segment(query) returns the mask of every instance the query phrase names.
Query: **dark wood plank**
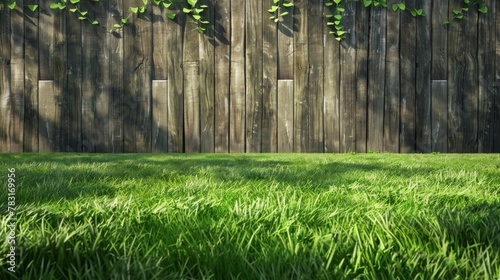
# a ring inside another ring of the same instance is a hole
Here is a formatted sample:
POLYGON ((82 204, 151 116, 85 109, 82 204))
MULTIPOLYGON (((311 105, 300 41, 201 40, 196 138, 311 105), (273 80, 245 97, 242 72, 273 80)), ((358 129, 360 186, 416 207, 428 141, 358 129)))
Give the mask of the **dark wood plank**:
POLYGON ((369 16, 361 1, 356 6, 356 66, 356 121, 355 125, 356 133, 356 152, 360 152, 363 153, 367 151, 367 116, 368 94, 368 62, 369 40, 369 16))
POLYGON ((442 100, 446 100, 447 94, 447 80, 433 80, 431 85, 432 89, 432 115, 431 119, 432 137, 432 146, 431 150, 434 152, 447 152, 447 120, 447 103, 442 100))
POLYGON ((230 69, 231 59, 230 61, 231 49, 229 38, 230 34, 231 4, 231 0, 219 0, 214 4, 215 15, 214 19, 215 43, 215 102, 214 106, 215 112, 215 152, 229 152, 229 115, 230 69))
POLYGON ((346 10, 344 14, 344 27, 348 34, 342 42, 340 54, 341 68, 340 77, 340 152, 352 152, 356 151, 356 74, 356 45, 355 36, 356 32, 355 27, 355 10, 354 3, 350 3, 346 5, 346 10))
POLYGON ((166 23, 169 19, 165 17, 165 10, 156 5, 152 5, 152 27, 153 31, 152 44, 152 80, 167 80, 168 76, 168 63, 167 59, 168 55, 167 40, 167 25, 166 23))
MULTIPOLYGON (((478 107, 477 100, 478 85, 477 80, 478 70, 475 62, 477 58, 477 13, 470 13, 458 24, 452 24, 449 26, 448 39, 448 80, 449 84, 448 103, 448 151, 456 153, 473 152, 477 152, 477 111, 478 107)), ((450 9, 456 9, 460 7, 460 3, 455 3, 455 1, 450 1, 450 9)))
POLYGON ((246 0, 245 29, 245 40, 246 92, 246 105, 245 109, 246 113, 246 127, 245 131, 246 143, 246 152, 261 152, 263 107, 262 101, 263 93, 262 87, 263 83, 263 67, 262 24, 262 2, 251 0, 246 0))
MULTIPOLYGON (((495 17, 495 39, 496 43, 495 54, 495 85, 494 98, 495 102, 494 109, 494 116, 495 120, 500 119, 500 89, 499 91, 500 83, 500 11, 500 7, 496 7, 495 12, 496 10, 495 17)), ((493 124, 494 137, 494 153, 500 153, 500 122, 496 120, 493 124)))
POLYGON ((39 26, 39 71, 39 80, 54 80, 54 36, 55 36, 53 27, 55 19, 55 14, 61 11, 56 11, 49 8, 51 2, 47 1, 40 1, 39 26))
POLYGON ((245 152, 245 66, 245 0, 233 0, 231 3, 231 41, 231 55, 230 78, 230 152, 245 152))
POLYGON ((38 152, 38 58, 38 19, 39 9, 33 12, 27 7, 25 7, 23 12, 28 19, 24 21, 24 38, 25 42, 24 47, 25 56, 24 85, 24 138, 23 136, 24 142, 23 152, 38 152))
POLYGON ((168 85, 167 80, 153 80, 152 85, 152 91, 153 105, 152 112, 153 116, 152 131, 152 152, 158 153, 159 152, 168 152, 168 124, 167 120, 168 106, 167 99, 168 95, 168 85))
MULTIPOLYGON (((416 64, 416 119, 415 123, 416 131, 416 152, 431 152, 431 75, 431 61, 432 57, 431 36, 431 17, 425 16, 418 19, 417 24, 416 64)), ((422 2, 422 9, 426 15, 431 15, 431 1, 422 2)))
POLYGON ((57 144, 56 151, 61 152, 69 151, 69 133, 70 115, 68 103, 71 94, 68 90, 67 85, 67 48, 66 25, 66 16, 67 10, 58 12, 54 13, 54 24, 53 28, 54 32, 54 93, 60 109, 59 114, 56 119, 54 126, 56 130, 56 134, 57 144))
POLYGON ((11 79, 10 67, 11 57, 10 34, 11 27, 10 18, 10 10, 5 8, 0 11, 0 84, 0 152, 5 153, 10 151, 10 147, 9 122, 12 114, 10 101, 11 79))
MULTIPOLYGON (((123 29, 119 29, 111 35, 107 37, 109 46, 110 88, 109 92, 110 96, 109 113, 110 117, 109 124, 111 143, 110 151, 114 153, 121 153, 124 151, 123 124, 124 115, 123 104, 123 90, 124 60, 123 29)), ((116 23, 120 22, 124 9, 122 0, 112 0, 108 1, 110 13, 108 14, 107 29, 111 30, 112 26, 116 23)))
POLYGON ((416 70, 415 66, 416 60, 416 19, 408 13, 402 13, 401 18, 401 25, 406 27, 404 29, 400 29, 401 34, 400 39, 400 84, 401 91, 400 108, 400 146, 399 151, 402 153, 411 153, 415 152, 415 97, 416 90, 415 85, 416 70))
MULTIPOLYGON (((95 126, 96 104, 96 94, 99 89, 97 86, 101 78, 102 73, 102 69, 96 62, 101 51, 99 48, 93 47, 98 38, 94 26, 83 21, 81 25, 82 35, 81 39, 82 49, 82 101, 81 108, 82 112, 81 127, 81 151, 91 153, 95 152, 94 146, 99 144, 99 137, 102 135, 98 132, 100 128, 95 126)), ((90 3, 82 3, 82 9, 89 10, 91 7, 90 3)), ((102 47, 102 41, 100 46, 102 47)))
POLYGON ((57 128, 55 125, 59 117, 58 115, 60 108, 59 103, 56 98, 57 98, 54 86, 54 81, 39 81, 39 90, 40 96, 44 97, 39 99, 39 152, 55 152, 57 149, 57 128))
POLYGON ((478 111, 478 153, 490 153, 494 151, 495 136, 494 123, 499 121, 495 121, 495 61, 490 57, 496 52, 496 32, 492 30, 492 26, 495 26, 495 17, 497 6, 496 1, 488 2, 488 13, 479 16, 478 43, 479 93, 478 102, 479 106, 478 111))
MULTIPOLYGON (((262 19, 263 25, 263 82, 263 106, 262 129, 262 152, 277 152, 277 116, 278 118, 277 111, 278 72, 278 41, 277 24, 273 21, 269 19, 268 13, 263 13, 262 19)), ((262 10, 265 11, 268 9, 268 2, 262 2, 262 10)), ((287 17, 291 18, 293 14, 289 14, 287 17)))
MULTIPOLYGON (((387 22, 386 61, 386 70, 385 77, 386 83, 384 117, 384 151, 389 152, 399 152, 399 131, 400 109, 399 105, 400 101, 400 55, 399 51, 400 37, 400 13, 389 12, 387 15, 387 22)), ((387 2, 389 7, 400 2, 397 0, 390 0, 387 2)))
POLYGON ((384 120, 383 116, 384 106, 385 82, 386 30, 386 9, 376 8, 371 7, 370 20, 370 42, 368 70, 368 123, 367 150, 376 151, 383 151, 383 124, 384 120))
MULTIPOLYGON (((294 49, 294 8, 293 6, 285 10, 289 12, 288 16, 283 17, 282 21, 279 21, 277 26, 278 28, 278 52, 277 56, 278 60, 278 65, 277 69, 278 73, 278 79, 293 79, 294 73, 293 55, 294 49)), ((269 18, 269 13, 265 12, 269 9, 264 7, 264 19, 269 18)), ((269 7, 269 2, 263 1, 265 7, 269 7)))
POLYGON ((210 1, 204 0, 199 3, 209 6, 202 14, 205 19, 209 21, 204 34, 199 34, 199 38, 200 74, 199 80, 200 82, 200 117, 201 121, 200 142, 200 151, 204 153, 211 153, 215 152, 215 114, 214 110, 215 96, 215 51, 213 42, 214 34, 214 29, 213 25, 214 21, 214 12, 210 1))
POLYGON ((448 48, 447 43, 447 25, 443 24, 443 20, 448 17, 449 6, 448 5, 448 1, 432 1, 432 13, 431 17, 432 31, 432 68, 431 79, 436 80, 445 80, 448 78, 447 69, 448 62, 447 51, 448 48))
POLYGON ((309 129, 308 123, 309 119, 308 80, 309 68, 308 53, 308 20, 307 5, 308 1, 302 0, 294 1, 295 8, 294 9, 297 20, 297 32, 294 33, 294 75, 293 79, 294 83, 294 152, 306 152, 308 147, 309 129))
POLYGON ((308 125, 309 127, 308 143, 307 152, 324 152, 324 117, 323 113, 324 103, 324 53, 323 48, 324 44, 323 39, 323 18, 319 16, 323 13, 323 1, 319 0, 308 1, 308 14, 313 16, 308 16, 308 41, 309 71, 308 75, 309 91, 309 99, 310 109, 308 125))
POLYGON ((12 112, 11 119, 9 124, 10 146, 10 152, 16 153, 23 152, 24 111, 24 27, 24 20, 22 12, 23 2, 18 0, 16 9, 11 12, 11 27, 12 29, 10 41, 11 47, 10 63, 11 77, 10 75, 11 83, 10 95, 9 99, 12 112))
POLYGON ((294 104, 293 87, 293 80, 278 80, 278 137, 278 152, 283 153, 288 153, 293 152, 293 140, 294 142, 293 133, 294 123, 293 108, 294 104))

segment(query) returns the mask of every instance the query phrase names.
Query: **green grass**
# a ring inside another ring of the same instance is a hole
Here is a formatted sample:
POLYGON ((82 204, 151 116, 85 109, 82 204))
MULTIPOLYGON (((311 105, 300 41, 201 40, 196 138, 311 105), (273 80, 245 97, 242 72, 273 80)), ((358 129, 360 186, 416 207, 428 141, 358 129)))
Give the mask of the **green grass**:
MULTIPOLYGON (((17 272, 11 275, 3 264, 0 279, 27 279, 500 279, 500 155, 404 155, 371 153, 367 154, 198 154, 139 155, 79 154, 0 154, 0 178, 6 186, 8 168, 16 167, 17 237, 17 272)), ((7 189, 2 187, 0 204, 3 215, 7 204, 7 189)), ((5 265, 9 246, 3 238, 1 261, 5 265)), ((1 236, 7 235, 7 217, 2 215, 1 236)))

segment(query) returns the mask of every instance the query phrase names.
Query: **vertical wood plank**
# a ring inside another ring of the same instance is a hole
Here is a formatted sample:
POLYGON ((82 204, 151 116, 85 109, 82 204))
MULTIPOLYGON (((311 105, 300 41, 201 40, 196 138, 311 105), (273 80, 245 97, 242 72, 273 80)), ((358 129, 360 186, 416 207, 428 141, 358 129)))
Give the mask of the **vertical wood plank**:
POLYGON ((70 92, 68 92, 67 83, 67 53, 66 18, 67 10, 61 11, 54 14, 54 27, 53 25, 54 33, 54 91, 60 110, 60 114, 57 118, 57 123, 53 124, 56 129, 57 147, 56 151, 62 152, 68 150, 69 142, 69 131, 70 115, 68 103, 70 92))
POLYGON ((386 29, 387 25, 386 20, 386 9, 376 8, 372 7, 370 21, 370 37, 369 64, 368 75, 369 79, 368 84, 368 126, 367 149, 373 151, 383 151, 383 118, 385 94, 385 81, 386 29))
POLYGON ((11 119, 8 132, 10 136, 10 152, 16 153, 23 152, 24 111, 24 39, 24 20, 22 12, 23 2, 18 0, 16 9, 11 12, 11 25, 12 31, 10 40, 11 46, 11 55, 10 59, 11 77, 10 104, 12 112, 11 119))
POLYGON ((261 152, 262 135, 263 101, 263 72, 262 65, 263 67, 262 24, 262 2, 251 0, 246 0, 245 43, 246 89, 246 128, 245 132, 246 140, 246 152, 261 152))
MULTIPOLYGON (((425 17, 421 17, 417 22, 416 67, 416 119, 415 123, 416 127, 416 152, 431 152, 431 146, 431 69, 432 66, 431 61, 432 57, 431 36, 431 18, 429 16, 425 17)), ((431 15, 431 1, 422 2, 422 8, 425 14, 427 15, 431 15)))
POLYGON ((214 107, 215 113, 215 152, 229 152, 229 104, 230 80, 231 48, 229 40, 230 35, 231 9, 231 0, 218 0, 214 6, 215 14, 214 18, 215 44, 215 103, 214 107))
POLYGON ((25 65, 24 104, 24 143, 23 152, 38 152, 38 58, 38 16, 39 12, 38 9, 33 12, 27 7, 25 7, 23 12, 29 20, 25 20, 24 31, 25 65))
POLYGON ((416 70, 415 66, 416 64, 416 19, 408 13, 402 13, 401 18, 401 26, 405 27, 404 29, 400 29, 400 84, 401 93, 400 100, 400 146, 399 151, 402 153, 411 153, 415 152, 415 110, 416 86, 415 88, 416 70))
MULTIPOLYGON (((102 68, 96 63, 101 49, 94 47, 94 45, 98 39, 93 25, 84 23, 81 24, 82 35, 81 39, 82 49, 82 97, 81 112, 82 116, 81 133, 82 137, 81 144, 81 151, 90 153, 95 152, 94 145, 99 145, 99 128, 95 126, 96 102, 96 96, 98 89, 97 84, 101 78, 102 72, 102 68)), ((88 10, 91 8, 90 3, 82 3, 82 8, 88 10)))
MULTIPOLYGON (((387 13, 387 26, 389 27, 386 32, 387 36, 386 49, 386 75, 385 73, 386 84, 384 116, 384 151, 391 152, 399 152, 399 130, 400 110, 399 106, 400 96, 400 57, 399 48, 400 38, 399 34, 400 28, 400 13, 387 13)), ((388 5, 390 8, 394 4, 400 3, 396 0, 389 0, 388 5)))
MULTIPOLYGON (((339 44, 333 35, 328 32, 332 30, 326 25, 326 21, 323 22, 325 35, 324 64, 324 98, 325 102, 324 113, 324 124, 325 152, 336 153, 340 152, 340 140, 339 136, 340 132, 340 106, 339 102, 340 98, 340 53, 339 44)), ((326 8, 325 14, 334 14, 333 6, 330 8, 326 8)))
MULTIPOLYGON (((324 88, 323 84, 324 80, 324 53, 323 48, 324 44, 323 39, 323 18, 319 16, 310 16, 308 19, 308 37, 309 75, 308 79, 309 87, 309 98, 310 102, 309 113, 309 131, 307 152, 324 152, 324 117, 323 113, 324 103, 324 88)), ((319 15, 323 14, 323 1, 319 0, 312 1, 309 1, 308 10, 308 15, 319 15)))
POLYGON ((152 152, 158 153, 159 152, 168 152, 168 137, 167 133, 168 129, 167 115, 168 111, 167 95, 168 91, 168 85, 167 80, 154 80, 152 84, 152 89, 153 107, 152 112, 153 116, 152 133, 152 152))
MULTIPOLYGON (((495 38, 496 44, 495 53, 495 82, 494 99, 495 103, 494 108, 494 119, 497 120, 500 119, 500 88, 499 90, 500 82, 500 7, 496 7, 495 11, 495 38)), ((495 139, 493 147, 495 153, 500 153, 500 121, 495 121, 493 124, 493 128, 494 134, 493 138, 495 139)))
POLYGON ((447 67, 448 63, 447 50, 447 25, 443 24, 443 19, 447 18, 449 9, 448 1, 431 1, 432 3, 431 27, 432 33, 432 67, 431 80, 446 80, 448 77, 448 71, 447 67))
MULTIPOLYGON (((278 52, 277 56, 278 62, 278 79, 293 79, 294 73, 294 63, 293 59, 294 45, 294 34, 295 30, 294 15, 294 8, 293 6, 285 10, 289 12, 288 16, 283 17, 282 21, 279 21, 277 26, 278 30, 278 52)), ((263 1, 265 7, 269 7, 269 2, 263 1)), ((264 20, 267 20, 268 13, 264 12, 265 13, 264 20)), ((268 10, 264 7, 264 11, 268 10)))
POLYGON ((231 54, 230 79, 230 152, 245 152, 245 79, 245 19, 246 9, 244 0, 233 0, 231 3, 231 54))
POLYGON ((61 12, 50 9, 50 1, 40 1, 39 14, 39 23, 38 27, 39 31, 39 80, 54 80, 54 41, 54 29, 53 29, 55 18, 55 13, 61 12))
POLYGON ((496 1, 488 2, 488 13, 479 15, 478 44, 479 93, 478 102, 479 106, 478 111, 478 153, 490 153, 494 151, 495 133, 494 128, 495 120, 495 87, 495 79, 494 75, 495 71, 495 62, 490 56, 495 53, 496 45, 496 35, 492 27, 495 26, 496 1))
POLYGON ((356 121, 355 125, 356 133, 356 152, 361 152, 363 153, 367 151, 367 115, 368 93, 368 62, 369 40, 369 17, 367 11, 363 6, 363 2, 359 2, 356 6, 356 87, 356 121))
MULTIPOLYGON (((448 99, 449 120, 448 130, 448 151, 457 153, 470 152, 477 152, 477 110, 478 106, 477 101, 478 84, 477 80, 478 70, 476 65, 477 53, 477 29, 477 14, 473 13, 469 13, 459 24, 452 24, 449 26, 448 39, 449 44, 448 55, 449 94, 448 99)), ((454 0, 450 2, 450 9, 457 9, 462 3, 454 0)))
POLYGON ((55 152, 57 149, 57 129, 56 124, 59 117, 60 109, 60 104, 57 98, 54 86, 54 81, 39 81, 39 93, 41 98, 39 98, 39 146, 39 152, 55 152))
POLYGON ((293 133, 294 123, 293 108, 294 104, 293 93, 293 80, 278 80, 278 152, 288 153, 293 152, 293 133))
POLYGON ((447 96, 447 80, 432 80, 432 115, 431 119, 432 137, 432 146, 431 150, 434 152, 447 152, 447 121, 448 123, 447 114, 447 104, 446 100, 447 96))
POLYGON ((200 46, 198 36, 195 32, 196 26, 188 19, 185 24, 183 36, 184 36, 183 51, 184 95, 184 118, 185 152, 189 153, 200 152, 200 82, 199 84, 200 76, 199 69, 200 65, 199 60, 199 48, 200 46))
MULTIPOLYGON (((356 43, 354 35, 348 35, 342 42, 340 57, 341 61, 340 96, 340 152, 352 152, 356 151, 356 131, 355 127, 356 123, 356 43)), ((350 3, 346 6, 346 10, 344 16, 344 28, 350 34, 356 34, 355 25, 355 10, 354 3, 350 3)))
POLYGON ((307 152, 309 130, 308 123, 309 119, 308 80, 309 69, 308 32, 308 20, 307 5, 308 1, 302 0, 294 1, 295 8, 294 9, 297 20, 298 30, 294 34, 294 91, 294 152, 307 152))
POLYGON ((0 83, 0 152, 4 153, 6 152, 10 152, 10 147, 9 122, 12 114, 10 100, 10 93, 11 89, 10 80, 11 75, 10 70, 11 55, 10 36, 10 32, 11 28, 10 19, 11 12, 8 9, 0 10, 0 83))
POLYGON ((168 73, 168 136, 169 152, 179 153, 184 151, 184 95, 183 72, 182 66, 183 56, 183 36, 185 20, 184 16, 178 16, 172 21, 167 22, 167 31, 168 61, 167 63, 168 73))
POLYGON ((200 46, 199 50, 200 64, 200 112, 201 124, 200 138, 201 144, 200 151, 204 153, 213 153, 215 150, 215 114, 214 110, 215 94, 215 52, 213 40, 214 36, 214 12, 213 7, 208 0, 204 0, 200 3, 209 6, 203 13, 203 17, 208 20, 210 26, 206 26, 206 30, 204 34, 199 35, 200 46))
MULTIPOLYGON (((109 51, 110 87, 110 109, 110 138, 111 144, 110 151, 114 153, 121 153, 124 151, 123 132, 123 120, 124 116, 123 105, 123 87, 124 63, 123 28, 115 31, 112 36, 108 36, 109 51)), ((120 22, 124 9, 122 0, 108 0, 110 13, 109 12, 107 26, 110 31, 114 24, 120 22)))
POLYGON ((152 76, 151 74, 153 80, 167 80, 168 76, 168 65, 167 56, 169 55, 167 52, 167 26, 166 21, 170 20, 165 17, 165 13, 161 7, 157 5, 152 5, 152 27, 153 31, 152 42, 152 76))

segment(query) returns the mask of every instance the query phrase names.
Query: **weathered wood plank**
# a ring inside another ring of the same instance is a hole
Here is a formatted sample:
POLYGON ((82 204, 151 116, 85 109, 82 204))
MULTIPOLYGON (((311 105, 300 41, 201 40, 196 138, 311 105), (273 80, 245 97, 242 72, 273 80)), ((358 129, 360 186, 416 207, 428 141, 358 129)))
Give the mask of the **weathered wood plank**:
POLYGON ((293 151, 293 143, 294 139, 293 134, 294 123, 293 108, 294 104, 293 87, 293 80, 278 80, 278 136, 278 152, 288 153, 293 151))
POLYGON ((57 98, 54 86, 54 81, 39 81, 39 94, 44 97, 39 99, 39 152, 53 152, 57 150, 57 136, 58 136, 56 124, 59 117, 60 109, 60 104, 57 98))
MULTIPOLYGON (((388 12, 387 15, 387 27, 386 56, 386 70, 385 77, 386 83, 384 117, 384 151, 389 152, 399 152, 399 131, 400 109, 399 105, 400 97, 400 55, 399 51, 400 35, 400 14, 388 12)), ((390 8, 394 4, 400 3, 396 0, 388 0, 388 5, 390 8)))
MULTIPOLYGON (((294 31, 296 27, 294 27, 294 7, 293 6, 284 10, 289 12, 288 16, 283 17, 282 21, 279 21, 277 26, 278 28, 278 52, 277 56, 278 60, 278 65, 277 69, 278 73, 278 79, 293 79, 294 73, 294 63, 293 59, 294 45, 294 31)), ((265 7, 269 6, 268 2, 263 1, 265 7)), ((268 13, 265 12, 264 19, 268 18, 268 13)), ((264 11, 268 9, 264 8, 264 11)))
POLYGON ((355 25, 356 33, 356 121, 355 125, 356 133, 355 131, 356 139, 356 152, 361 152, 363 153, 367 151, 367 115, 368 93, 368 62, 369 40, 369 16, 361 1, 356 6, 356 27, 355 25))
POLYGON ((294 75, 293 79, 294 83, 294 152, 306 152, 308 147, 309 129, 308 123, 309 119, 308 80, 309 69, 308 50, 308 20, 307 5, 308 1, 302 0, 294 1, 295 8, 295 15, 298 21, 297 25, 299 29, 294 34, 294 75))
MULTIPOLYGON (((348 35, 342 42, 340 57, 341 64, 340 93, 340 152, 352 152, 356 151, 356 131, 355 127, 356 123, 356 43, 354 35, 348 35)), ((349 3, 344 14, 344 28, 350 34, 356 34, 355 25, 355 12, 354 3, 349 3)))
POLYGON ((68 150, 69 142, 69 131, 70 115, 68 103, 68 99, 71 92, 68 91, 67 84, 67 48, 66 25, 66 14, 68 10, 54 13, 54 27, 53 25, 54 33, 54 93, 60 109, 60 114, 56 120, 58 122, 53 125, 56 129, 57 146, 56 151, 62 152, 68 150))
POLYGON ((478 102, 479 106, 478 111, 478 153, 490 153, 494 151, 495 133, 494 129, 495 119, 494 111, 495 107, 495 61, 491 58, 491 54, 494 54, 496 49, 496 34, 492 30, 492 26, 495 26, 495 17, 497 6, 496 1, 488 2, 488 13, 479 16, 478 39, 478 45, 479 93, 478 102))
POLYGON ((231 3, 231 55, 230 78, 230 152, 245 152, 245 79, 245 13, 246 9, 244 0, 233 0, 231 3))
POLYGON ((436 80, 446 80, 448 77, 448 71, 447 67, 448 63, 447 50, 448 49, 447 42, 447 25, 443 24, 443 19, 447 18, 449 9, 448 5, 448 1, 431 1, 432 3, 431 27, 432 33, 432 43, 431 47, 432 53, 432 68, 431 79, 436 80))
MULTIPOLYGON (((309 91, 309 98, 310 110, 308 123, 309 127, 308 143, 307 152, 324 152, 324 117, 323 113, 324 103, 324 53, 323 48, 324 44, 323 31, 323 18, 319 16, 310 16, 308 19, 308 41, 309 71, 308 75, 309 91)), ((319 0, 308 1, 308 15, 321 15, 323 12, 323 1, 319 0)))
POLYGON ((186 20, 184 16, 178 16, 172 21, 167 21, 167 46, 169 55, 167 64, 168 72, 168 135, 169 139, 168 142, 169 146, 168 150, 175 153, 184 152, 184 95, 183 72, 182 66, 183 56, 183 35, 185 22, 186 20))
MULTIPOLYGON (((81 146, 81 151, 90 153, 95 152, 94 145, 99 145, 99 129, 101 128, 95 126, 96 102, 96 94, 98 90, 97 84, 101 78, 98 74, 102 74, 102 69, 96 62, 101 51, 99 48, 95 48, 94 45, 96 43, 97 37, 94 26, 86 23, 81 24, 82 35, 81 39, 82 49, 82 100, 81 109, 82 116, 81 133, 82 137, 81 146)), ((82 3, 85 10, 90 9, 90 3, 82 3)))
POLYGON ((200 68, 199 72, 200 90, 200 117, 201 121, 200 142, 200 151, 204 153, 213 153, 215 150, 215 114, 214 110, 215 96, 215 51, 213 41, 214 33, 214 29, 213 25, 214 21, 214 11, 210 4, 211 2, 207 0, 204 0, 199 3, 209 6, 203 13, 203 18, 209 21, 209 23, 204 34, 199 34, 199 58, 200 68))
POLYGON ((385 81, 386 29, 386 10, 372 7, 370 19, 370 43, 368 70, 368 124, 367 149, 373 151, 383 151, 383 130, 384 118, 383 117, 385 92, 385 81))
POLYGON ((33 12, 26 6, 23 11, 28 19, 24 23, 24 38, 25 42, 24 47, 25 56, 24 85, 24 137, 23 135, 24 143, 23 152, 38 152, 38 58, 38 17, 39 11, 37 10, 33 12))
MULTIPOLYGON (((124 116, 123 105, 123 88, 124 62, 123 29, 118 29, 113 34, 113 36, 108 36, 107 40, 109 47, 110 87, 109 92, 110 96, 109 113, 110 118, 109 122, 110 128, 110 151, 114 153, 121 153, 124 151, 123 132, 123 120, 124 116)), ((120 22, 124 9, 122 0, 108 0, 110 13, 108 15, 107 26, 110 31, 114 24, 120 22)))
POLYGON ((401 34, 400 39, 400 84, 401 93, 400 100, 400 135, 399 152, 404 153, 411 153, 415 152, 415 109, 416 89, 415 85, 416 71, 415 64, 416 66, 416 19, 408 13, 402 13, 401 18, 401 26, 405 27, 404 29, 400 29, 401 34))
POLYGON ((55 13, 60 13, 60 11, 56 11, 49 8, 51 2, 47 1, 40 1, 39 26, 39 80, 54 80, 54 37, 55 36, 53 26, 54 26, 55 16, 54 18, 55 13))
POLYGON ((4 153, 6 152, 10 152, 10 147, 9 122, 12 114, 10 101, 11 81, 10 77, 11 77, 10 67, 11 57, 10 34, 11 27, 10 18, 11 13, 8 9, 0 10, 0 152, 4 153))
POLYGON ((214 23, 215 39, 215 103, 214 107, 215 113, 215 152, 229 152, 229 129, 230 125, 229 120, 229 98, 230 86, 229 82, 231 61, 230 57, 231 53, 231 48, 229 40, 229 34, 231 14, 230 15, 231 5, 231 0, 220 0, 215 3, 214 7, 215 11, 214 23))
POLYGON ((432 114, 431 118, 432 140, 432 145, 431 150, 434 152, 447 152, 447 120, 447 104, 446 100, 447 96, 447 80, 433 80, 431 85, 432 89, 432 114))
MULTIPOLYGON (((448 107, 449 112, 448 116, 448 152, 477 152, 477 99, 478 85, 477 80, 478 70, 475 62, 477 58, 477 34, 476 30, 477 26, 477 15, 474 13, 470 13, 458 24, 453 24, 449 26, 448 39, 448 80, 449 84, 448 107)), ((450 9, 457 9, 461 4, 457 1, 450 1, 450 9)))
POLYGON ((12 113, 8 132, 10 136, 10 152, 16 153, 23 152, 24 111, 24 20, 22 12, 23 1, 18 0, 16 9, 11 12, 11 26, 12 30, 10 39, 11 47, 10 63, 11 73, 10 105, 11 107, 12 113))
POLYGON ((168 133, 167 135, 168 127, 167 117, 168 109, 168 104, 167 99, 168 95, 168 85, 167 80, 153 80, 152 85, 153 111, 152 112, 153 116, 152 133, 152 152, 158 153, 159 152, 168 152, 168 133))
POLYGON ((246 0, 245 29, 245 40, 246 92, 246 100, 245 104, 246 116, 246 128, 245 132, 246 142, 246 152, 262 152, 262 129, 263 107, 262 101, 263 95, 263 67, 262 24, 262 2, 251 0, 246 0))
MULTIPOLYGON (((431 35, 431 18, 429 16, 425 17, 421 17, 417 22, 417 33, 416 56, 416 118, 415 122, 416 128, 416 152, 431 152, 431 75, 432 60, 431 35)), ((427 15, 431 15, 431 1, 422 2, 422 8, 425 14, 427 15)))
POLYGON ((153 80, 167 80, 168 76, 168 65, 167 40, 167 25, 166 23, 169 19, 165 17, 163 9, 156 5, 152 5, 152 27, 153 31, 152 44, 152 76, 151 74, 153 80))

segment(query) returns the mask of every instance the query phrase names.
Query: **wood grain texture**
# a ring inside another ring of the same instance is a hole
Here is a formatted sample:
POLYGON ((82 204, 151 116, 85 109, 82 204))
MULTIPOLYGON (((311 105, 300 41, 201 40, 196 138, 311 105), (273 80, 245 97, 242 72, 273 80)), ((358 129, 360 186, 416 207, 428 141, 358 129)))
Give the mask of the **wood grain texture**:
POLYGON ((230 84, 230 152, 245 152, 245 80, 245 33, 245 0, 233 0, 231 3, 231 47, 230 84))
POLYGON ((39 143, 39 152, 53 152, 57 151, 57 128, 56 126, 60 111, 60 107, 54 87, 54 81, 40 81, 38 86, 40 95, 44 97, 39 99, 39 143))
MULTIPOLYGON (((278 79, 293 79, 294 73, 294 54, 293 56, 294 48, 294 34, 296 26, 294 14, 294 7, 283 9, 290 14, 282 18, 282 20, 277 23, 278 33, 278 52, 277 56, 278 60, 277 63, 278 79)), ((264 18, 266 20, 268 20, 268 13, 265 13, 264 18)), ((266 8, 268 5, 269 6, 267 2, 263 1, 266 8)), ((265 7, 264 11, 267 10, 265 7)))
POLYGON ((448 1, 432 1, 432 10, 431 19, 432 43, 431 47, 432 53, 432 66, 431 79, 436 80, 446 80, 448 77, 448 68, 447 43, 447 25, 443 24, 443 19, 447 18, 449 9, 448 1))
POLYGON ((442 102, 445 101, 447 96, 447 80, 433 80, 431 84, 432 92, 432 109, 431 122, 432 136, 432 145, 431 150, 434 152, 447 152, 447 125, 448 121, 447 108, 447 102, 442 102))
POLYGON ((360 1, 356 6, 356 19, 355 23, 356 35, 356 121, 355 125, 356 145, 356 152, 360 152, 362 153, 367 152, 367 120, 368 90, 368 71, 369 37, 369 16, 362 4, 360 1))
MULTIPOLYGON (((69 130, 70 122, 70 108, 69 103, 71 98, 67 82, 68 67, 67 63, 68 59, 67 52, 67 36, 66 15, 64 12, 55 14, 54 27, 54 92, 59 105, 60 105, 60 113, 58 117, 55 126, 57 130, 57 136, 58 141, 57 146, 57 151, 62 152, 70 150, 70 134, 69 130)), ((109 70, 104 60, 103 70, 109 70)), ((105 41, 99 43, 104 46, 107 45, 105 41)), ((107 139, 103 139, 104 144, 107 139)), ((103 7, 102 10, 106 10, 103 7)))
POLYGON ((10 86, 10 95, 9 99, 11 112, 9 124, 10 146, 10 152, 17 153, 23 151, 24 111, 24 27, 24 19, 22 13, 23 1, 18 1, 18 6, 11 13, 11 25, 12 30, 10 34, 11 53, 10 56, 10 77, 11 81, 10 86))
POLYGON ((299 1, 294 1, 295 8, 294 9, 297 20, 298 31, 294 33, 294 118, 294 152, 306 152, 308 147, 309 131, 309 102, 308 95, 309 89, 308 78, 309 72, 308 29, 308 18, 307 5, 308 1, 301 0, 299 1))
POLYGON ((293 108, 294 104, 293 95, 293 80, 278 80, 278 147, 278 152, 288 153, 293 152, 293 143, 294 139, 293 134, 294 123, 293 108))
POLYGON ((168 127, 168 119, 167 115, 168 109, 168 85, 167 80, 153 80, 152 87, 152 98, 153 102, 152 115, 152 152, 156 153, 163 152, 168 152, 168 133, 167 135, 168 127))
POLYGON ((10 141, 9 122, 12 114, 10 101, 11 81, 10 63, 11 61, 10 27, 11 27, 10 18, 10 12, 8 9, 0 10, 0 152, 5 153, 10 151, 10 141))
MULTIPOLYGON (((115 31, 111 36, 107 36, 107 41, 109 45, 109 51, 110 87, 109 92, 110 96, 109 111, 110 120, 109 120, 111 143, 110 152, 117 153, 122 153, 124 150, 124 139, 123 130, 124 112, 123 107, 124 81, 123 77, 124 69, 124 51, 123 28, 115 31)), ((112 0, 107 2, 109 3, 109 10, 113 12, 108 14, 107 25, 107 29, 111 30, 111 29, 115 23, 120 21, 124 9, 122 0, 112 0)))

